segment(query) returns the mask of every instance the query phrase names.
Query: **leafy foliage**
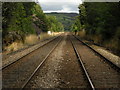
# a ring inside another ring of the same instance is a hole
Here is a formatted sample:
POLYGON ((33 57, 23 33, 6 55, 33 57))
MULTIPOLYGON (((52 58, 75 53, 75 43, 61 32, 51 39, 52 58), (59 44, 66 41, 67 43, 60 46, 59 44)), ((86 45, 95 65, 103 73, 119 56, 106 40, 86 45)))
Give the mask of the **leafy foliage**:
POLYGON ((24 3, 16 3, 10 2, 12 3, 3 3, 2 11, 3 11, 2 15, 3 19, 2 22, 3 22, 2 26, 3 30, 3 36, 7 36, 5 35, 9 32, 15 32, 21 35, 25 34, 34 33, 35 33, 33 28, 32 25, 32 17, 28 14, 30 13, 26 13, 25 8, 23 4, 24 3))
POLYGON ((81 27, 81 24, 79 18, 77 17, 74 23, 71 28, 71 31, 77 32, 75 31, 80 31, 81 27))
POLYGON ((47 19, 40 6, 37 4, 37 6, 36 4, 32 10, 34 19, 34 23, 43 31, 45 32, 48 31, 47 19))
POLYGON ((64 26, 61 24, 63 23, 61 23, 57 20, 55 16, 49 16, 48 14, 47 18, 48 20, 49 30, 55 32, 64 31, 64 26))

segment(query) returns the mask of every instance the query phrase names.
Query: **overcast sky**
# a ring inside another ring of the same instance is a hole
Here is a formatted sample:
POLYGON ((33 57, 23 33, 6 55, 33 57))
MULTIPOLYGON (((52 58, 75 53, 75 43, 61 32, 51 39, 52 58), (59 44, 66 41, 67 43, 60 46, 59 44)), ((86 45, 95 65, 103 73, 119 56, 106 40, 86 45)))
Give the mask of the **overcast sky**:
POLYGON ((78 6, 81 2, 81 0, 38 0, 42 8, 45 13, 48 12, 69 12, 67 13, 73 12, 78 13, 78 6))

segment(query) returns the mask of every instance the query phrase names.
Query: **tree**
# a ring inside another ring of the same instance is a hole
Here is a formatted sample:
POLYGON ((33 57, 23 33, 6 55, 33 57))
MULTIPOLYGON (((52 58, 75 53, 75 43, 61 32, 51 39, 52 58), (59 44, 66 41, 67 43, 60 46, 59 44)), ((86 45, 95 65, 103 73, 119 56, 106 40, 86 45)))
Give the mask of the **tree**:
MULTIPOLYGON (((115 42, 120 42, 119 35, 119 31, 117 30, 120 30, 120 29, 118 29, 120 26, 120 2, 118 3, 119 2, 113 3, 102 2, 97 3, 93 2, 89 3, 85 2, 85 3, 79 6, 79 13, 80 11, 79 15, 79 19, 82 26, 84 25, 85 26, 84 28, 86 31, 87 36, 93 37, 92 38, 95 42, 96 38, 97 38, 99 43, 103 44, 107 42, 109 42, 115 40, 117 41, 115 42)), ((120 48, 116 48, 119 49, 120 51, 120 48)))
POLYGON ((4 44, 8 45, 15 41, 23 41, 24 44, 24 39, 26 36, 27 35, 32 34, 36 34, 35 31, 33 24, 34 23, 41 29, 39 30, 47 31, 48 29, 47 25, 47 21, 46 17, 41 8, 40 5, 37 4, 33 2, 3 2, 2 5, 2 21, 3 25, 2 23, 3 35, 3 44, 4 44))
POLYGON ((64 31, 64 27, 63 24, 58 21, 55 16, 49 16, 48 14, 47 18, 48 22, 49 30, 55 32, 64 31))
POLYGON ((47 19, 41 8, 39 4, 34 5, 34 8, 32 9, 34 18, 35 19, 34 22, 41 30, 45 32, 48 31, 48 24, 47 26, 48 22, 47 24, 47 19))

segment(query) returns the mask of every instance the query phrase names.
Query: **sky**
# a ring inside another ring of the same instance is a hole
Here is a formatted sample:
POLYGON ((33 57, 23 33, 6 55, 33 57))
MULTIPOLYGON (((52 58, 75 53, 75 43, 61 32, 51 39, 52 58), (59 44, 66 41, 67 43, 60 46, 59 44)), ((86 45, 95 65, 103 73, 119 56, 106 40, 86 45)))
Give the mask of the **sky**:
POLYGON ((40 4, 42 8, 45 13, 54 12, 60 12, 73 13, 79 13, 78 10, 78 5, 82 3, 82 1, 80 0, 38 0, 38 1, 40 4))

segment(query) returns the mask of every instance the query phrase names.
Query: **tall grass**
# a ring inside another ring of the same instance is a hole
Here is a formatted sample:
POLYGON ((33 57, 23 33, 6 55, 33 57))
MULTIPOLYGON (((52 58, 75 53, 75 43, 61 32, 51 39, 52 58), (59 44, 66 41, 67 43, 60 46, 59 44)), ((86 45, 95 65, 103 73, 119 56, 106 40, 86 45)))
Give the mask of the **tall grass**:
POLYGON ((31 45, 37 43, 39 39, 38 40, 38 36, 34 35, 29 35, 25 37, 25 42, 23 42, 27 45, 31 45))
POLYGON ((6 52, 18 51, 16 50, 23 48, 23 46, 24 46, 22 42, 14 42, 8 46, 5 47, 6 52))
POLYGON ((6 53, 10 53, 21 49, 30 46, 30 45, 33 45, 41 41, 42 40, 52 37, 53 35, 48 35, 47 33, 42 33, 39 37, 37 35, 34 34, 31 34, 25 37, 25 39, 24 39, 24 43, 22 41, 15 41, 15 42, 13 42, 12 44, 8 45, 8 46, 4 47, 4 49, 3 50, 6 51, 6 53), (40 37, 40 38, 39 38, 40 37))
POLYGON ((37 41, 38 43, 38 37, 35 35, 29 35, 25 37, 24 43, 21 41, 16 41, 9 45, 5 47, 5 51, 8 53, 19 50, 20 49, 24 48, 28 46, 36 43, 37 41))

